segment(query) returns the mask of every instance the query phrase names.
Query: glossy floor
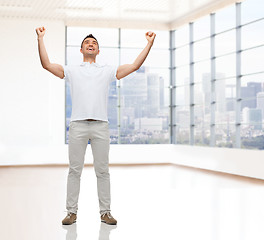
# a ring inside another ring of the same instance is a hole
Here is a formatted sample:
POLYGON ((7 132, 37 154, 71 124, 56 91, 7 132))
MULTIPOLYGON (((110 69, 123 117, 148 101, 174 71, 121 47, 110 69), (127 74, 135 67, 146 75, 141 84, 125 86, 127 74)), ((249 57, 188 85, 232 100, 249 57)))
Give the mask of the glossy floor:
POLYGON ((143 167, 111 167, 112 211, 113 216, 118 220, 118 226, 109 226, 100 222, 95 173, 92 167, 85 167, 82 176, 77 223, 70 226, 62 226, 61 221, 66 214, 65 206, 67 167, 40 167, 0 168, 0 202, 1 206, 0 229, 0 239, 7 240, 99 240, 172 240, 257 240, 264 239, 264 181, 251 179, 189 168, 174 166, 147 166, 143 167))

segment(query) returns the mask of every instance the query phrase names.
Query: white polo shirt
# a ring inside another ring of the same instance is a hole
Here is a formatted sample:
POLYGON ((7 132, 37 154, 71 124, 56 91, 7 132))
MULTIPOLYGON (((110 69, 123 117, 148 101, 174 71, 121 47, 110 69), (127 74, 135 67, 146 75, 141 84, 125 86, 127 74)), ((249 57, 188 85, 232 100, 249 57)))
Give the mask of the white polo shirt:
POLYGON ((97 120, 108 121, 107 111, 108 101, 109 84, 113 81, 117 80, 116 76, 117 68, 112 66, 106 65, 100 65, 97 63, 84 62, 80 65, 70 65, 64 66, 64 79, 69 82, 70 86, 72 102, 72 108, 71 121, 81 120, 88 119, 93 119, 97 120))

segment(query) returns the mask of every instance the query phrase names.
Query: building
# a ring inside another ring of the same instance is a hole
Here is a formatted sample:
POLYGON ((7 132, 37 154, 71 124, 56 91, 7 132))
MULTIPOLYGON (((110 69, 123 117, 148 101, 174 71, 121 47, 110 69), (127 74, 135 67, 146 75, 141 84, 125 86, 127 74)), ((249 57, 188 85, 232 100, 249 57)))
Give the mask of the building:
POLYGON ((261 109, 262 111, 262 119, 264 119, 264 92, 258 92, 257 95, 257 109, 261 109))

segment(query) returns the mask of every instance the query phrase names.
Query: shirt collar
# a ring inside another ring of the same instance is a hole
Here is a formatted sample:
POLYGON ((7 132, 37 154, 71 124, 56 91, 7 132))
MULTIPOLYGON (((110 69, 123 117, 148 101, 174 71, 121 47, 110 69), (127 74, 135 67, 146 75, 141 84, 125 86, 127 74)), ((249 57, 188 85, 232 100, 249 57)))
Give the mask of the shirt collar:
POLYGON ((90 66, 101 67, 104 65, 100 65, 99 63, 93 63, 95 62, 91 63, 87 62, 83 62, 79 65, 82 66, 90 66))

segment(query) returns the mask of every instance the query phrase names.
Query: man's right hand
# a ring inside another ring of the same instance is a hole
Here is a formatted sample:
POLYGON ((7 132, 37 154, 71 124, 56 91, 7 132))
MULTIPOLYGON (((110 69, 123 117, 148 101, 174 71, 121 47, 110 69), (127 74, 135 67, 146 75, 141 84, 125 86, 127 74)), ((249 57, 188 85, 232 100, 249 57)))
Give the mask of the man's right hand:
POLYGON ((46 29, 44 27, 40 27, 35 29, 38 36, 38 46, 39 54, 41 62, 43 68, 47 70, 56 76, 62 79, 64 78, 64 70, 63 66, 54 63, 50 63, 46 49, 44 44, 43 37, 45 34, 46 29))
POLYGON ((40 28, 36 28, 36 32, 38 36, 38 38, 43 38, 45 34, 46 29, 43 27, 38 27, 40 28))

